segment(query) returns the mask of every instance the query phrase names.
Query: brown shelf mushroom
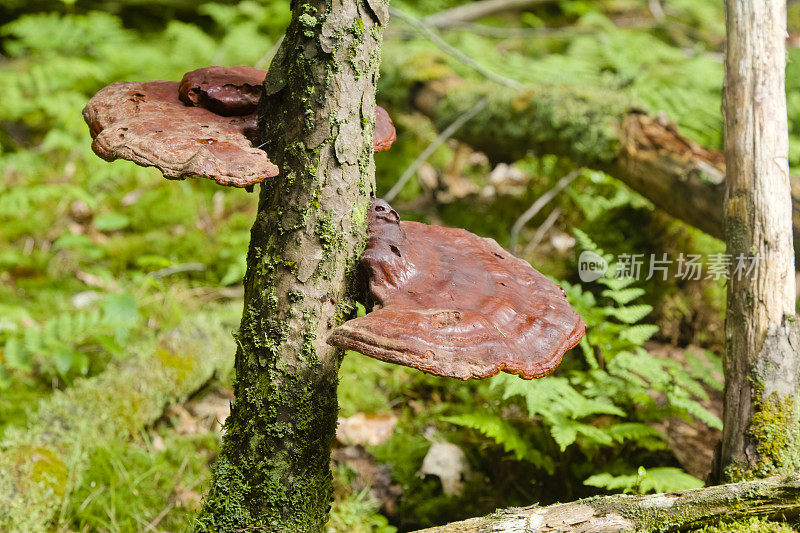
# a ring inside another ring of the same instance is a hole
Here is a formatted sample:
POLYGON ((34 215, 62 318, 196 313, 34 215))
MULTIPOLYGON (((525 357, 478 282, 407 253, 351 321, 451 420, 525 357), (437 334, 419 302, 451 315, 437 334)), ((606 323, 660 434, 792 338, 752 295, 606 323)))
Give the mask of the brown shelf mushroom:
POLYGON ((489 377, 503 371, 528 379, 546 376, 557 367, 564 353, 579 342, 585 331, 585 323, 568 303, 564 291, 524 261, 509 254, 493 240, 479 237, 463 229, 456 229, 399 220, 397 213, 384 200, 373 200, 369 214, 369 239, 361 262, 369 277, 369 292, 374 301, 374 309, 365 316, 348 321, 333 331, 327 343, 386 361, 416 368, 435 375, 464 379, 489 377))
MULTIPOLYGON (((104 160, 126 159, 142 166, 157 166, 168 179, 183 179, 190 176, 207 177, 222 185, 246 188, 279 174, 278 169, 263 150, 253 146, 247 133, 255 131, 256 121, 255 109, 260 96, 266 71, 248 67, 208 67, 187 73, 182 81, 116 82, 104 88, 89 100, 82 113, 93 137, 92 150, 104 160)), ((387 149, 395 139, 395 129, 386 111, 376 106, 376 124, 373 139, 376 152, 387 149)))
POLYGON ((223 117, 201 107, 187 107, 178 99, 178 81, 152 81, 148 82, 115 82, 100 91, 86 104, 83 114, 93 138, 92 149, 100 157, 106 160, 125 159, 143 166, 153 166, 159 168, 167 179, 180 179, 194 175, 207 177, 222 185, 246 187, 278 175, 278 168, 269 159, 265 152, 254 147, 243 131, 254 121, 253 116, 223 117))

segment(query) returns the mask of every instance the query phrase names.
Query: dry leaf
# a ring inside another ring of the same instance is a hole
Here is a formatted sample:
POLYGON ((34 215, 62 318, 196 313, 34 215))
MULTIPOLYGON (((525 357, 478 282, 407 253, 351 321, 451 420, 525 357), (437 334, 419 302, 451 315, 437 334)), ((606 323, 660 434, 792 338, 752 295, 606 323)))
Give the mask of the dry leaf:
POLYGON ((348 445, 374 446, 385 442, 390 438, 397 423, 397 418, 392 414, 375 414, 357 413, 350 417, 340 417, 338 420, 338 426, 336 432, 337 440, 343 444, 348 445))

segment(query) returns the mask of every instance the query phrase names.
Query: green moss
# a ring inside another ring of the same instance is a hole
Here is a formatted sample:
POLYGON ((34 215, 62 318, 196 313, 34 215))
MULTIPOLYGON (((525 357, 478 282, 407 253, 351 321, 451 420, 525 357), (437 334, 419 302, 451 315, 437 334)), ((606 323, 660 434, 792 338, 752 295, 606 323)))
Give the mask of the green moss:
POLYGON ((756 461, 749 465, 734 463, 726 466, 723 471, 723 478, 731 482, 751 480, 778 474, 800 471, 800 435, 798 435, 798 406, 796 400, 774 392, 764 398, 764 384, 755 369, 750 376, 753 397, 754 411, 747 430, 748 436, 754 444, 758 455, 756 461))
POLYGON ((164 367, 172 369, 175 373, 178 380, 183 381, 191 374, 196 362, 193 357, 188 357, 184 354, 160 348, 154 354, 164 367))
POLYGON ((316 233, 319 237, 322 248, 325 253, 329 254, 333 251, 340 248, 343 243, 341 232, 336 226, 331 217, 323 216, 317 219, 316 233))
POLYGON ((796 401, 792 398, 784 397, 774 392, 764 399, 761 395, 761 387, 756 387, 755 394, 758 399, 754 402, 755 412, 750 422, 748 432, 755 442, 758 458, 757 463, 745 471, 738 469, 725 472, 730 475, 737 474, 741 477, 728 478, 734 480, 756 479, 779 473, 798 471, 800 464, 798 445, 796 401))
POLYGON ((738 521, 722 520, 717 524, 703 527, 694 531, 701 533, 794 533, 795 531, 789 524, 771 521, 759 518, 749 518, 751 519, 738 521))
POLYGON ((531 149, 540 154, 555 153, 568 155, 576 164, 607 162, 614 159, 618 151, 618 126, 631 108, 630 100, 610 91, 596 90, 592 92, 569 88, 558 88, 523 91, 500 89, 493 85, 478 83, 448 91, 440 103, 436 113, 436 121, 444 124, 451 123, 466 109, 484 97, 490 99, 485 108, 460 129, 459 138, 468 144, 480 144, 487 152, 514 160, 524 157, 531 149), (487 145, 486 139, 496 139, 496 144, 487 145))
POLYGON ((81 478, 89 463, 88 458, 98 446, 137 435, 141 428, 160 417, 165 406, 196 390, 216 372, 227 374, 230 362, 230 341, 226 330, 237 306, 229 305, 195 315, 188 321, 159 339, 143 339, 131 348, 132 357, 111 367, 103 373, 90 379, 79 380, 68 390, 55 393, 40 406, 39 411, 28 420, 27 426, 6 431, 0 447, 0 531, 42 531, 61 503, 71 480, 81 478))

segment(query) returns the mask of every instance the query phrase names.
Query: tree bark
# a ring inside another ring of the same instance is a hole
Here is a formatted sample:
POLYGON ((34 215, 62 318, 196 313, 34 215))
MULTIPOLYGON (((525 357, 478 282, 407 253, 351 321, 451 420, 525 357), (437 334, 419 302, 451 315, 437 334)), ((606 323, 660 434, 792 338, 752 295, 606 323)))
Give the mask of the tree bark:
MULTIPOLYGON (((416 107, 442 127, 451 123, 486 96, 490 103, 474 118, 460 128, 454 137, 485 153, 494 161, 515 161, 529 153, 552 154, 567 157, 586 167, 602 170, 621 181, 671 215, 717 238, 724 238, 723 210, 725 186, 725 167, 723 153, 703 147, 680 135, 676 126, 662 117, 654 117, 634 108, 630 102, 611 92, 600 90, 589 92, 568 88, 539 85, 520 91, 503 88, 493 84, 444 78, 413 88, 411 96, 416 107)), ((794 240, 800 244, 800 179, 790 176, 794 240)), ((800 245, 795 250, 795 263, 800 266, 800 245)))
POLYGON ((508 533, 546 532, 575 533, 610 533, 620 531, 651 532, 685 531, 718 523, 720 519, 732 520, 753 517, 766 517, 789 521, 800 516, 800 473, 789 476, 668 493, 642 496, 614 495, 543 507, 536 506, 498 511, 492 515, 422 530, 418 533, 478 533, 488 531, 502 531, 508 533))
POLYGON ((296 0, 292 2, 292 19, 282 44, 271 65, 259 107, 259 129, 267 151, 280 169, 280 176, 262 187, 248 255, 243 316, 237 338, 235 395, 220 454, 195 530, 221 532, 252 530, 304 532, 324 530, 332 496, 330 450, 337 419, 337 375, 341 353, 325 343, 328 333, 353 311, 353 275, 366 232, 366 213, 374 185, 373 147, 374 95, 379 66, 382 29, 388 15, 384 0, 296 0))
POLYGON ((725 0, 727 34, 726 72, 723 95, 727 173, 725 199, 726 251, 732 258, 754 256, 756 269, 752 275, 730 275, 727 291, 724 425, 720 461, 723 479, 736 480, 797 471, 800 466, 798 455, 798 371, 798 351, 800 347, 795 320, 795 285, 792 240, 792 202, 788 168, 788 130, 784 81, 785 57, 786 5, 784 0, 764 0, 760 2, 725 0))

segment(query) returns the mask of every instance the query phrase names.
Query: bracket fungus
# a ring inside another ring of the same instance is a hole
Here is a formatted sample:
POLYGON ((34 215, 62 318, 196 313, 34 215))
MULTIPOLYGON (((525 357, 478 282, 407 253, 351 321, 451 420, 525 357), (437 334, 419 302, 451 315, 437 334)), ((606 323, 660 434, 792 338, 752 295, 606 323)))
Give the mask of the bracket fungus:
MULTIPOLYGON (((269 178, 277 176, 279 171, 264 151, 253 145, 249 134, 256 131, 256 109, 266 71, 249 67, 208 67, 188 72, 181 81, 116 82, 102 89, 90 99, 82 112, 93 139, 92 150, 104 160, 126 159, 140 165, 157 167, 168 179, 183 179, 190 176, 207 177, 222 185, 248 188, 269 178)), ((376 121, 373 139, 375 151, 387 150, 395 139, 395 129, 387 112, 376 105, 376 121)))
POLYGON ((565 292, 524 261, 513 256, 491 239, 481 238, 465 230, 399 220, 397 213, 384 200, 373 200, 368 216, 369 238, 361 262, 369 279, 369 291, 375 307, 368 314, 345 323, 331 332, 328 343, 382 360, 415 368, 436 375, 462 379, 489 377, 503 371, 528 379, 546 376, 557 367, 564 353, 579 342, 585 331, 585 323, 567 302, 565 292))

